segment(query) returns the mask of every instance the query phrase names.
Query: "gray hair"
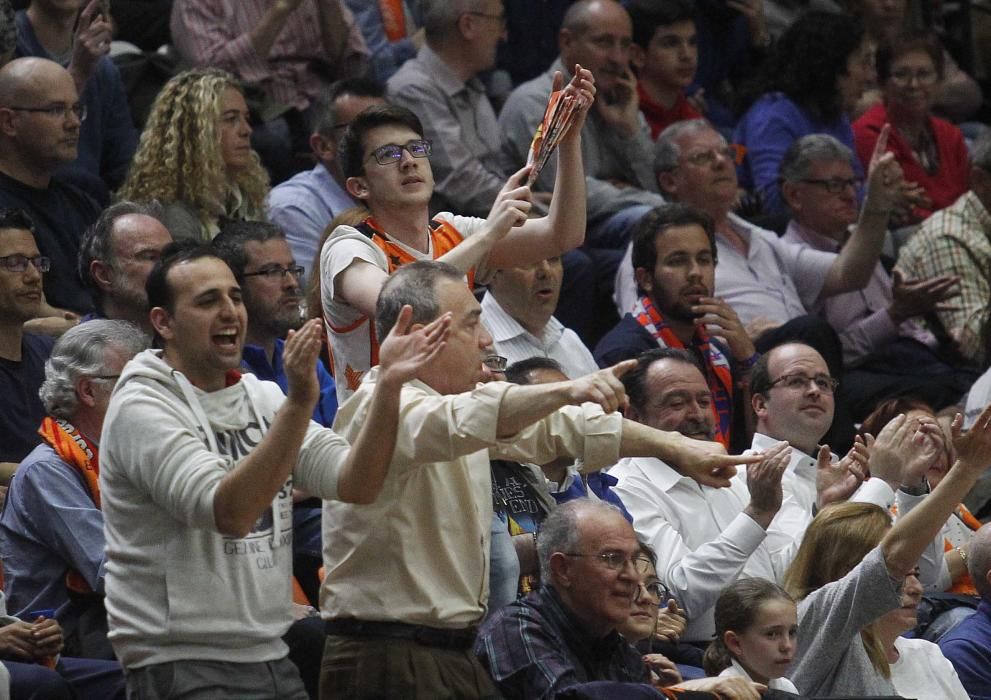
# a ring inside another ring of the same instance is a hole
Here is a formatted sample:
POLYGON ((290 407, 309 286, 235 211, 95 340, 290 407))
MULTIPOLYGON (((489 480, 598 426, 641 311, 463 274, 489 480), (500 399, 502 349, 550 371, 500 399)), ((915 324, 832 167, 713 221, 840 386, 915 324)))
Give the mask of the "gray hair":
POLYGON ((985 128, 981 133, 973 144, 971 151, 971 164, 991 174, 991 128, 985 128))
POLYGON ((460 17, 469 12, 484 10, 484 0, 421 0, 422 25, 427 39, 432 42, 442 41, 452 35, 460 17))
POLYGON ((103 293, 91 280, 90 267, 93 260, 101 260, 116 270, 117 261, 111 243, 112 234, 116 221, 123 216, 138 214, 148 216, 164 223, 163 207, 156 201, 141 203, 124 200, 105 208, 98 218, 84 233, 80 243, 78 262, 79 276, 92 290, 98 306, 103 293))
POLYGON ((380 292, 376 305, 375 328, 379 342, 383 341, 395 324, 404 305, 410 305, 413 310, 412 323, 426 324, 438 318, 441 312, 435 286, 442 280, 463 281, 464 275, 458 269, 447 263, 431 260, 419 260, 401 267, 387 279, 380 292))
POLYGON ((71 421, 78 407, 78 398, 75 386, 79 377, 104 375, 108 372, 107 359, 108 350, 114 350, 130 358, 148 347, 148 337, 135 325, 125 321, 115 320, 92 320, 75 326, 61 336, 54 346, 45 367, 45 379, 38 392, 47 414, 71 421))
POLYGON ((598 512, 615 514, 622 517, 622 512, 613 504, 603 501, 586 498, 578 498, 559 505, 541 523, 537 539, 537 552, 540 568, 541 581, 546 584, 552 582, 550 560, 555 553, 574 553, 581 547, 581 537, 579 522, 581 516, 590 512, 598 512))
POLYGON ((683 135, 694 133, 706 130, 715 131, 714 127, 704 118, 699 118, 676 122, 663 130, 659 135, 654 148, 654 174, 676 171, 679 166, 681 150, 677 142, 683 135))
POLYGON ((798 182, 808 177, 813 163, 820 162, 839 162, 852 163, 853 155, 852 151, 835 137, 825 134, 810 134, 795 140, 787 150, 780 165, 779 175, 780 181, 794 183, 798 182))

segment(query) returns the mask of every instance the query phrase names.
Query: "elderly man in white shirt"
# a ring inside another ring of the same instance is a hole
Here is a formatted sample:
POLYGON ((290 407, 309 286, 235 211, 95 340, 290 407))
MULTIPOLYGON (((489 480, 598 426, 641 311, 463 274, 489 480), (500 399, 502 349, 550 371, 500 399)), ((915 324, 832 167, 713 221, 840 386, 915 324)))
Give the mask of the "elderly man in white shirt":
POLYGON ((563 270, 561 258, 554 256, 524 267, 508 268, 495 271, 490 278, 487 293, 481 303, 483 323, 492 336, 495 349, 498 354, 507 358, 510 364, 536 356, 554 359, 570 379, 597 371, 598 367, 591 353, 574 331, 563 326, 553 315, 560 295, 563 270))

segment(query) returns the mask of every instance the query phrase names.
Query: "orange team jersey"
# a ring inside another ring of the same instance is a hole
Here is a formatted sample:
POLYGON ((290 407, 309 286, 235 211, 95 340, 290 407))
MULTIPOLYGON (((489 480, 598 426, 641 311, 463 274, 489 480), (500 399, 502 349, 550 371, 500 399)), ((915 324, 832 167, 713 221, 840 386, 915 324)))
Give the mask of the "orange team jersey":
MULTIPOLYGON (((339 389, 345 389, 348 396, 356 390, 366 371, 379 363, 378 353, 379 343, 375 333, 374 324, 367 316, 361 316, 344 326, 335 326, 325 314, 325 320, 330 331, 340 341, 347 339, 346 343, 330 343, 335 376, 339 389), (346 345, 353 357, 341 358, 340 347, 346 345), (353 352, 361 346, 360 357, 353 352)), ((388 237, 377 224, 371 216, 353 228, 366 237, 384 254, 390 274, 400 267, 418 259, 411 252, 388 237)), ((450 221, 435 219, 430 221, 431 255, 435 260, 441 257, 463 241, 465 237, 450 221)), ((474 269, 467 274, 468 287, 474 288, 474 269)))

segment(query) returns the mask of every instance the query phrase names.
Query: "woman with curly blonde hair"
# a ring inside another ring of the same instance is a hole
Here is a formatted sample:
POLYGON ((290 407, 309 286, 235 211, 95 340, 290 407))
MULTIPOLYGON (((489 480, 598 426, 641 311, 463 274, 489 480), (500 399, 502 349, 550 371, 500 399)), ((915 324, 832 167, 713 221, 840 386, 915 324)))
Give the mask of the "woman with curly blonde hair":
POLYGON ((264 220, 264 201, 269 189, 268 177, 250 143, 249 112, 239 84, 232 75, 219 69, 199 68, 179 73, 166 84, 155 100, 127 178, 119 193, 123 199, 138 201, 158 200, 165 208, 165 223, 175 239, 194 238, 209 241, 218 233, 219 219, 264 220))

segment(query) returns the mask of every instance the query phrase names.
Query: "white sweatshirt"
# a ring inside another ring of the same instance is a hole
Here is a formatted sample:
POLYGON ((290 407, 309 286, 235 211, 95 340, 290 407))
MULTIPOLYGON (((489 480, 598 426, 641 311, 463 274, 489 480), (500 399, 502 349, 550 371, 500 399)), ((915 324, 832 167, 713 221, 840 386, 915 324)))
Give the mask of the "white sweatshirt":
POLYGON ((221 479, 260 442, 285 398, 278 386, 247 374, 230 387, 207 393, 193 387, 186 378, 163 361, 158 350, 143 351, 127 365, 111 398, 100 443, 100 483, 107 551, 106 598, 111 642, 124 668, 190 659, 241 662, 272 661, 288 653, 280 638, 291 625, 292 483, 321 498, 335 498, 338 473, 350 447, 344 439, 312 422, 292 476, 248 535, 240 539, 219 534, 214 520, 213 499, 221 479))

